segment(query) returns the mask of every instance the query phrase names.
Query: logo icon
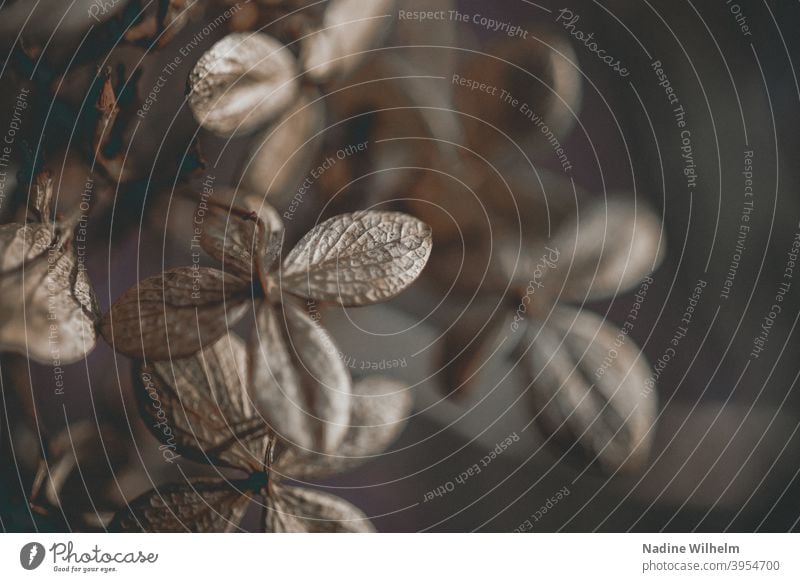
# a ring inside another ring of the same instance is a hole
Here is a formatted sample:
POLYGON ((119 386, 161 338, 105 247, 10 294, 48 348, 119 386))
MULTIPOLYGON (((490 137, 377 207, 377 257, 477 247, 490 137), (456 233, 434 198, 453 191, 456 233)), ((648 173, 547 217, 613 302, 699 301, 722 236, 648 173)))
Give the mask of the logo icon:
POLYGON ((20 562, 23 568, 27 570, 32 570, 41 565, 45 557, 45 549, 43 545, 37 542, 30 542, 23 546, 20 552, 20 562))

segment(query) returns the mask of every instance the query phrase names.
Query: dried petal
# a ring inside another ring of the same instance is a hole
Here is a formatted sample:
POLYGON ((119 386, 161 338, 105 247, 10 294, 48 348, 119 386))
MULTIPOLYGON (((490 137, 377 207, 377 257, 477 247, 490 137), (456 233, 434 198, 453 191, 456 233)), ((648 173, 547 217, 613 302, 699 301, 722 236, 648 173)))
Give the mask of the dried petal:
POLYGON ((54 193, 52 176, 47 170, 38 174, 32 189, 30 203, 29 205, 31 209, 37 216, 40 222, 46 223, 50 221, 52 210, 52 202, 54 193))
POLYGON ((159 362, 148 365, 138 362, 134 371, 134 378, 138 386, 137 395, 142 415, 148 427, 162 443, 175 448, 176 452, 199 462, 227 465, 250 472, 262 470, 265 465, 265 456, 270 443, 264 421, 254 413, 245 385, 247 358, 244 342, 233 334, 226 334, 214 344, 196 355, 170 362, 159 362))
POLYGON ((426 224, 406 214, 395 212, 366 211, 336 216, 315 227, 294 248, 284 262, 283 283, 290 293, 317 300, 335 302, 345 306, 365 305, 387 300, 399 294, 417 278, 425 266, 431 251, 431 230, 426 224))
POLYGON ((246 312, 250 291, 248 283, 239 278, 211 268, 181 267, 149 278, 124 293, 102 319, 101 334, 117 351, 132 357, 160 360, 190 356, 215 342, 246 312))
POLYGON ((293 478, 317 478, 349 470, 360 465, 383 452, 397 437, 404 428, 413 403, 413 395, 406 384, 374 375, 354 383, 350 426, 344 439, 334 455, 321 455, 289 447, 273 466, 277 471, 293 478))
POLYGON ((369 50, 387 30, 395 0, 372 0, 368 3, 361 0, 331 0, 326 8, 321 30, 303 39, 301 46, 301 63, 308 77, 314 82, 323 83, 335 75, 343 75, 351 71, 363 57, 363 52, 369 50))
POLYGON ((81 360, 93 349, 96 339, 94 324, 99 317, 99 311, 86 274, 78 264, 74 250, 53 247, 45 253, 36 253, 44 238, 34 238, 42 235, 42 231, 36 229, 23 235, 25 242, 21 243, 16 235, 11 244, 17 252, 1 252, 4 264, 13 265, 20 260, 20 250, 27 246, 26 256, 35 255, 33 260, 26 260, 0 277, 0 351, 15 351, 43 364, 68 364, 81 360))
POLYGON ((313 93, 309 95, 303 94, 294 107, 272 126, 265 130, 263 135, 254 141, 254 149, 250 154, 251 159, 246 169, 242 180, 248 189, 254 192, 274 196, 292 196, 303 180, 320 149, 321 138, 325 125, 325 107, 317 94, 313 93))
POLYGON ((341 498, 316 490, 280 485, 273 482, 270 486, 269 509, 266 516, 266 528, 267 532, 286 533, 370 533, 375 530, 368 518, 357 508, 341 498))
POLYGON ((21 267, 23 262, 31 260, 43 254, 49 246, 56 242, 56 234, 53 225, 33 224, 23 224, 13 223, 11 224, 0 225, 0 274, 4 275, 13 270, 21 267))
POLYGON ((298 307, 290 303, 284 303, 282 308, 265 303, 257 313, 257 324, 248 347, 250 375, 248 386, 253 402, 269 424, 274 433, 293 446, 329 453, 337 448, 346 434, 350 414, 351 382, 349 374, 338 354, 329 334, 298 307))
POLYGON ((229 210, 214 206, 208 209, 204 218, 200 244, 209 255, 223 263, 223 271, 229 272, 245 280, 257 280, 257 268, 263 258, 262 268, 268 271, 280 251, 283 235, 283 226, 276 211, 266 203, 262 203, 258 211, 250 212, 234 207, 229 210))
POLYGON ((570 447, 576 443, 591 459, 595 459, 609 472, 625 467, 633 467, 645 461, 651 443, 656 410, 656 393, 646 390, 651 371, 639 349, 629 338, 619 347, 615 342, 619 331, 591 313, 558 307, 548 322, 542 325, 531 325, 528 334, 528 350, 523 368, 529 373, 532 384, 530 398, 540 424, 550 433, 570 447))
POLYGON ((188 98, 190 107, 197 121, 205 128, 221 136, 229 136, 250 132, 276 118, 290 107, 297 95, 299 86, 294 58, 290 51, 276 40, 266 35, 258 33, 232 33, 218 42, 200 58, 190 75, 189 82, 191 90, 188 98))
POLYGON ((557 281, 550 280, 548 284, 556 293, 566 277, 566 284, 561 300, 578 301, 603 299, 625 291, 638 284, 646 274, 655 270, 663 258, 666 246, 661 220, 647 205, 620 198, 610 198, 604 201, 598 201, 586 210, 579 211, 578 223, 568 225, 559 230, 549 245, 560 252, 559 268, 551 272, 557 281))
POLYGON ((207 533, 236 531, 252 498, 233 487, 229 482, 219 479, 194 479, 183 484, 171 483, 149 491, 134 500, 126 507, 119 510, 109 527, 110 531, 133 532, 176 533, 194 532, 207 533))

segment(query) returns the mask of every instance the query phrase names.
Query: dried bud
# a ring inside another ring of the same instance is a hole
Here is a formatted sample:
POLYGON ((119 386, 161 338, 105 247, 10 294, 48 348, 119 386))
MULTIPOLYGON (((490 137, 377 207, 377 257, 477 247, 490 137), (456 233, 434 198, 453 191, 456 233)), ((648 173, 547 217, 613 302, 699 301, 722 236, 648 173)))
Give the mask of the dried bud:
POLYGON ((235 33, 229 35, 217 43, 200 58, 190 75, 189 105, 198 123, 208 130, 225 137, 251 132, 276 118, 288 108, 297 96, 299 85, 295 60, 289 50, 273 38, 262 34, 235 33))

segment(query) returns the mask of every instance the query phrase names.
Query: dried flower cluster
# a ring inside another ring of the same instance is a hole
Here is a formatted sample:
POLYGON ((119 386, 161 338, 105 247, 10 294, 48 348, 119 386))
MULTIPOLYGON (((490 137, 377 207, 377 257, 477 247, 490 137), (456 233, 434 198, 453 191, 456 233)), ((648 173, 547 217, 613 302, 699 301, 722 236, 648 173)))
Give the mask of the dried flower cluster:
MULTIPOLYGON (((258 505, 262 531, 371 531, 372 523, 356 506, 307 483, 345 471, 384 452, 399 435, 412 407, 412 389, 396 379, 352 376, 316 309, 368 306, 395 299, 422 276, 410 313, 429 312, 443 339, 440 383, 454 399, 485 393, 480 371, 491 357, 522 373, 520 403, 545 433, 611 474, 646 460, 656 415, 656 396, 642 392, 651 368, 625 329, 614 328, 587 306, 630 290, 660 265, 664 247, 660 218, 630 194, 587 193, 575 185, 565 144, 583 97, 574 55, 565 37, 539 30, 539 44, 488 41, 484 51, 433 50, 413 34, 404 50, 385 51, 380 44, 397 24, 395 0, 275 0, 144 3, 132 0, 93 27, 71 62, 42 61, 39 43, 15 47, 14 73, 46 96, 54 112, 40 151, 21 162, 18 206, 0 232, 0 349, 52 367, 80 361, 93 350, 98 332, 115 351, 133 359, 133 388, 141 419, 164 448, 193 462, 200 476, 140 480, 102 477, 102 503, 67 503, 68 480, 102 440, 104 454, 137 473, 132 449, 121 442, 140 428, 104 417, 97 427, 84 420, 42 437, 30 498, 35 512, 68 528, 171 532, 248 530, 248 510, 258 505), (136 227, 146 239, 163 210, 188 200, 199 206, 165 225, 164 248, 181 238, 188 221, 213 267, 199 264, 167 269, 126 290, 102 316, 86 272, 86 225, 91 211, 96 238, 111 251, 117 237, 126 239, 136 227), (207 166, 198 141, 217 147, 224 140, 246 152, 231 196, 199 196, 198 177, 207 166), (155 152, 142 152, 135 135, 168 106, 172 78, 187 89, 169 126, 188 124, 191 135, 177 145, 164 135, 155 152), (163 58, 164 49, 203 18, 207 23, 208 49, 189 60, 163 58), (466 88, 475 78, 512 96, 500 104, 496 92, 466 88), (531 159, 548 156, 565 175, 540 169, 531 159), (47 168, 62 166, 59 196, 47 168)), ((23 401, 33 400, 29 377, 3 355, 3 375, 11 374, 23 401)), ((35 403, 29 403, 24 416, 38 418, 35 403)))

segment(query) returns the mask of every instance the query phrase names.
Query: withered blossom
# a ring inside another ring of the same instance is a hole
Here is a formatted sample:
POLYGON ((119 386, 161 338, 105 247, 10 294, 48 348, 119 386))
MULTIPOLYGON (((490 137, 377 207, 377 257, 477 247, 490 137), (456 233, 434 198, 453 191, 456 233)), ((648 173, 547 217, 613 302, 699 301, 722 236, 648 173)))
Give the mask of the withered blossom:
POLYGON ((189 356, 216 341, 250 309, 256 321, 248 343, 248 388, 255 405, 277 435, 299 447, 325 452, 333 451, 344 438, 349 414, 351 386, 349 374, 330 335, 307 313, 304 303, 311 301, 348 307, 373 304, 390 299, 408 287, 421 274, 432 248, 430 227, 413 217, 397 212, 369 211, 336 216, 311 229, 280 264, 278 260, 284 228, 275 210, 264 202, 257 212, 211 205, 205 219, 201 244, 210 255, 222 262, 223 270, 197 266, 173 269, 148 279, 123 294, 102 321, 102 334, 120 353, 154 362, 189 356))
POLYGON ((30 221, 0 225, 0 351, 13 351, 43 364, 58 365, 79 361, 94 348, 96 339, 95 325, 100 313, 85 267, 78 259, 73 233, 79 218, 76 214, 66 219, 52 219, 53 180, 47 172, 38 175, 30 194, 30 221))
POLYGON ((318 478, 348 469, 382 452, 398 435, 410 410, 411 400, 407 387, 382 378, 370 377, 355 383, 346 434, 333 454, 317 455, 277 438, 269 430, 253 404, 248 386, 248 350, 244 342, 233 334, 226 334, 213 345, 188 358, 146 365, 140 362, 136 368, 137 393, 142 413, 150 426, 166 423, 170 430, 153 429, 155 436, 190 459, 217 467, 236 470, 244 475, 239 478, 200 478, 158 487, 140 496, 118 512, 111 525, 113 530, 168 532, 214 532, 238 530, 247 509, 258 497, 262 499, 261 530, 271 532, 365 532, 373 529, 369 519, 356 507, 340 498, 323 491, 293 484, 293 480, 318 478))

